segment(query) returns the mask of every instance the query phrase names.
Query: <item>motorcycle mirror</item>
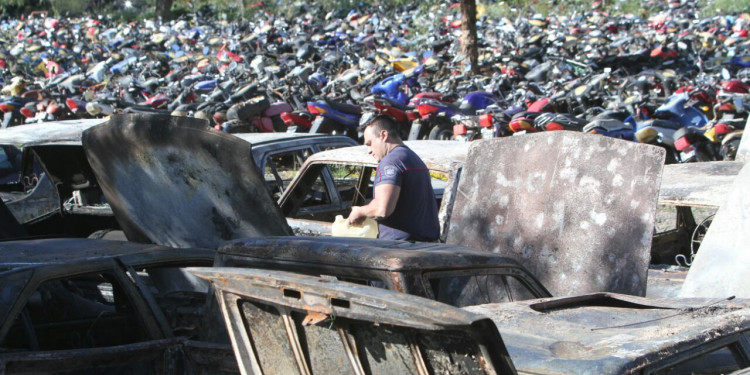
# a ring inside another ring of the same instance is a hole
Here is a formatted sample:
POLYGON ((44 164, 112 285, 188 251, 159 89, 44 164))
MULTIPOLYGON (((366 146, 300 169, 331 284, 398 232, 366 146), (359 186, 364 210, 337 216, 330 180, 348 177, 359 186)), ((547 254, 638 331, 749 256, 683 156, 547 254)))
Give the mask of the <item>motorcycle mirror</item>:
POLYGON ((730 73, 727 68, 722 68, 721 73, 721 75, 724 80, 728 80, 732 78, 731 77, 730 73))

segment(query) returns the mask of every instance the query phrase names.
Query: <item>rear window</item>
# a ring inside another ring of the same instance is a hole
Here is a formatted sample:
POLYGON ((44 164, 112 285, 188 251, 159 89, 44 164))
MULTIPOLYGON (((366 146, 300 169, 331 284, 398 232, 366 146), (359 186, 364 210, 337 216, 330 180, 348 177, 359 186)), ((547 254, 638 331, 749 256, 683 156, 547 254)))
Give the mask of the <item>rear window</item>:
POLYGON ((458 307, 492 303, 518 301, 543 297, 537 293, 528 285, 526 281, 517 275, 489 270, 484 271, 471 270, 467 271, 441 272, 426 273, 425 277, 433 293, 435 300, 458 307))

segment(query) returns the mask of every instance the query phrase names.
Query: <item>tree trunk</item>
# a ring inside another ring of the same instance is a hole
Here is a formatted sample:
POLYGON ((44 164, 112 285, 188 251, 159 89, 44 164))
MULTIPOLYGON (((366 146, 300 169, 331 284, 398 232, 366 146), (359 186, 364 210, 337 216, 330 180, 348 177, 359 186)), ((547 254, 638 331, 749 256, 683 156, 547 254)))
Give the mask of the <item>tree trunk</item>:
POLYGON ((477 42, 476 19, 476 0, 460 0, 460 4, 462 15, 462 21, 461 25, 462 31, 462 36, 461 40, 462 44, 461 49, 462 53, 466 55, 468 59, 464 62, 470 64, 472 72, 477 73, 478 71, 478 57, 477 42))
POLYGON ((174 0, 156 0, 156 14, 157 18, 163 22, 167 22, 170 17, 171 8, 174 0))

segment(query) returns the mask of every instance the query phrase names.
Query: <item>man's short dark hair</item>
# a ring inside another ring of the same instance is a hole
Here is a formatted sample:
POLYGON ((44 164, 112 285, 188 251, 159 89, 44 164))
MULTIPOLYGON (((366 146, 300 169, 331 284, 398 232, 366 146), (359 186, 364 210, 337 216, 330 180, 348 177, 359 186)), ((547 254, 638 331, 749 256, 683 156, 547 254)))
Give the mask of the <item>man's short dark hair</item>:
POLYGON ((383 130, 388 131, 389 135, 398 138, 396 139, 401 139, 397 124, 395 122, 392 117, 382 114, 378 114, 373 117, 359 127, 359 131, 363 132, 369 127, 373 129, 377 133, 383 130))

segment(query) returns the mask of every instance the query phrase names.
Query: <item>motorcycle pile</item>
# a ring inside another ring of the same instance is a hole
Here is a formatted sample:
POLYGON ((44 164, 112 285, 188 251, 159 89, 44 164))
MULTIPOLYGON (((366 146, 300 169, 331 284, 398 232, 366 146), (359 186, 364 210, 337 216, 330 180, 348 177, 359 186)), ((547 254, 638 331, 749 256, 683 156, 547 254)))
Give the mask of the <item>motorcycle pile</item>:
POLYGON ((64 119, 102 117, 115 113, 148 112, 203 118, 218 130, 229 132, 307 132, 345 134, 361 141, 357 128, 364 113, 388 114, 398 123, 404 139, 437 139, 465 141, 491 137, 514 136, 541 131, 574 130, 657 145, 667 149, 667 163, 734 159, 750 108, 750 61, 747 15, 701 18, 697 2, 669 0, 647 20, 631 15, 611 15, 596 6, 565 16, 518 15, 492 18, 479 6, 477 22, 479 61, 474 68, 460 51, 460 8, 453 3, 425 9, 414 5, 389 9, 370 7, 327 13, 302 4, 293 18, 286 20, 262 11, 250 20, 226 22, 205 9, 164 24, 148 21, 118 24, 107 18, 63 19, 33 16, 0 22, 0 64, 2 127, 64 119))

